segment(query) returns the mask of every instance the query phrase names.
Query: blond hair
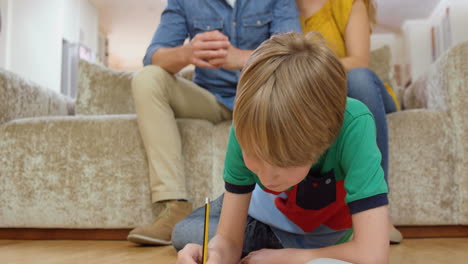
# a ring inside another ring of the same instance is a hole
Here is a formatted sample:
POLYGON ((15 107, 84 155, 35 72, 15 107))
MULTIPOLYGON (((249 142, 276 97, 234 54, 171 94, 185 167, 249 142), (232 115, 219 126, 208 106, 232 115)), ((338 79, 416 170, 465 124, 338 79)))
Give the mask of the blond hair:
POLYGON ((332 143, 337 136, 343 122, 346 99, 346 72, 339 59, 327 46, 323 39, 316 33, 310 33, 305 36, 298 33, 286 33, 288 34, 274 36, 265 42, 252 53, 243 71, 239 81, 233 116, 235 132, 240 145, 245 152, 271 164, 282 168, 300 166, 313 163, 332 143))

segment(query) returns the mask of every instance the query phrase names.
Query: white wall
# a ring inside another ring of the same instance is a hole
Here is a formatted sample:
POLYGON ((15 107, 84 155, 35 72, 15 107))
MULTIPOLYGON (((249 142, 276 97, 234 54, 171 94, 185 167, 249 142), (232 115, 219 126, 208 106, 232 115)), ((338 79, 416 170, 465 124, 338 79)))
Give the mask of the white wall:
POLYGON ((87 0, 64 0, 64 32, 63 37, 70 42, 75 43, 79 42, 89 48, 96 52, 99 50, 98 40, 99 32, 98 10, 87 0))
POLYGON ((81 0, 65 0, 64 11, 64 32, 63 37, 68 41, 74 43, 79 42, 80 32, 80 12, 81 0))
MULTIPOLYGON (((87 0, 78 0, 80 2, 79 29, 80 30, 79 35, 80 39, 79 39, 82 44, 96 52, 98 52, 99 48, 99 43, 98 39, 99 35, 99 29, 98 12, 96 8, 87 0)), ((71 0, 76 2, 77 0, 71 0)))
POLYGON ((23 0, 15 0, 9 2, 10 6, 10 26, 11 33, 8 40, 8 53, 6 65, 8 69, 18 74, 43 86, 59 92, 61 83, 62 38, 64 30, 63 27, 63 8, 64 4, 63 0, 49 0, 45 1, 23 0))
POLYGON ((7 0, 0 0, 1 23, 0 42, 0 68, 4 68, 6 67, 7 55, 7 40, 9 32, 9 23, 8 19, 9 17, 8 12, 9 8, 8 7, 9 1, 7 0))
POLYGON ((86 0, 49 0, 45 1, 29 0, 0 0, 1 7, 8 5, 8 17, 5 37, 2 31, 0 38, 0 66, 42 86, 60 92, 61 90, 62 54, 62 40, 66 39, 71 42, 80 42, 94 51, 98 52, 98 15, 96 9, 86 0))
POLYGON ((467 35, 468 27, 468 0, 450 0, 450 20, 452 31, 452 45, 456 45, 460 43, 468 41, 468 33, 467 35))
POLYGON ((413 80, 417 80, 429 67, 432 61, 431 48, 430 26, 426 20, 412 20, 404 23, 403 28, 405 42, 406 54, 406 58, 410 68, 410 73, 413 80))
POLYGON ((432 37, 431 28, 439 28, 440 35, 436 53, 437 57, 451 47, 460 43, 468 41, 468 36, 467 32, 468 24, 468 0, 441 0, 428 18, 420 20, 408 20, 403 25, 403 33, 405 41, 405 50, 407 59, 410 66, 410 70, 413 80, 417 80, 430 66, 433 61, 432 37), (443 20, 446 15, 446 8, 450 9, 449 21, 451 26, 449 26, 451 33, 447 34, 447 28, 443 27, 443 20), (451 37, 444 38, 444 34, 451 37), (443 45, 439 42, 443 38, 443 45))
MULTIPOLYGON (((453 35, 451 31, 450 21, 447 18, 447 10, 450 6, 452 1, 450 0, 442 0, 436 7, 431 15, 428 19, 431 29, 434 28, 435 36, 436 47, 433 52, 431 43, 431 57, 434 57, 432 61, 433 63, 435 58, 436 59, 448 49, 453 46, 453 35)), ((430 32, 431 36, 432 41, 432 32, 430 32)))

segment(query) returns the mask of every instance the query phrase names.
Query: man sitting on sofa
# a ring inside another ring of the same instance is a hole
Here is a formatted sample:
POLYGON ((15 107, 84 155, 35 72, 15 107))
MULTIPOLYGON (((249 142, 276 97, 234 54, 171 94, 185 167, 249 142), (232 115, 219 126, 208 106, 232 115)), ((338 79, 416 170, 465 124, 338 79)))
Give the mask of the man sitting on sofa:
POLYGON ((148 158, 153 209, 160 212, 153 224, 135 228, 128 236, 128 240, 138 244, 157 245, 170 245, 173 226, 188 215, 192 210, 192 205, 187 200, 180 134, 176 122, 175 118, 191 118, 204 119, 215 123, 231 119, 236 88, 240 72, 251 52, 272 35, 280 32, 301 31, 295 0, 271 0, 261 1, 239 0, 170 0, 161 17, 161 22, 146 53, 144 60, 145 67, 136 74, 132 82, 132 88, 139 128, 148 158), (173 75, 189 64, 195 65, 195 74, 192 82, 173 75), (186 37, 190 37, 190 42, 184 43, 186 37))

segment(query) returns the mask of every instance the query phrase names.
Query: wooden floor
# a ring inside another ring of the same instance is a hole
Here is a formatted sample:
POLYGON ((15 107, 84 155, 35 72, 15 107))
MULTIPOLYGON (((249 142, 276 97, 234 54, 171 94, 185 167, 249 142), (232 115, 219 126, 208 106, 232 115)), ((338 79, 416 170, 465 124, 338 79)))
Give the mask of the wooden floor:
MULTIPOLYGON (((72 264, 76 263, 83 264, 117 264, 136 263, 140 264, 149 263, 165 264, 166 263, 175 263, 176 254, 172 247, 139 247, 125 241, 44 241, 0 240, 0 263, 17 264, 29 263, 42 264, 72 264)), ((395 245, 391 246, 391 264, 443 264, 447 263, 454 264, 464 264, 468 263, 468 238, 452 238, 448 239, 440 238, 435 239, 407 239, 400 245, 395 245)))

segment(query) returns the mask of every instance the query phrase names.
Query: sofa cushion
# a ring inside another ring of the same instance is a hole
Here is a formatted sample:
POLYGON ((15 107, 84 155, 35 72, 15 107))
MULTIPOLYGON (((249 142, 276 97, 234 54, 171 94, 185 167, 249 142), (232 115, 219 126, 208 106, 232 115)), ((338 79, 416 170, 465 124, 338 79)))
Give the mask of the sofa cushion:
POLYGON ((62 95, 52 90, 45 88, 26 80, 11 72, 1 69, 0 70, 0 124, 4 123, 8 121, 20 118, 43 116, 62 115, 67 115, 73 113, 73 102, 71 98, 62 95))
POLYGON ((374 50, 370 54, 370 61, 369 68, 376 73, 379 77, 384 83, 388 83, 390 85, 394 85, 393 80, 393 71, 391 61, 391 51, 388 46, 384 46, 374 50))
POLYGON ((392 61, 392 57, 391 50, 389 46, 384 46, 382 47, 371 51, 370 56, 370 61, 369 68, 375 72, 383 82, 384 84, 388 84, 392 89, 395 95, 396 100, 398 101, 397 106, 403 102, 403 90, 398 86, 394 77, 394 70, 392 61))
POLYGON ((76 104, 76 115, 94 115, 117 114, 131 114, 135 113, 131 90, 131 81, 134 73, 129 72, 117 71, 81 60, 79 64, 79 80, 76 104))
MULTIPOLYGON (((113 115, 111 116, 91 116, 38 118, 15 120, 0 126, 0 205, 0 227, 11 228, 29 227, 34 228, 130 228, 143 224, 151 223, 153 219, 146 156, 137 126, 135 115, 113 115)), ((210 136, 214 126, 207 121, 195 120, 179 120, 178 125, 181 132, 185 170, 189 200, 194 201, 194 206, 202 205, 206 196, 214 195, 211 190, 215 189, 220 190, 223 186, 217 188, 213 187, 212 170, 212 142, 210 136)))
POLYGON ((427 75, 423 75, 420 79, 416 80, 415 82, 405 89, 403 100, 403 105, 404 109, 426 109, 428 108, 427 101, 427 88, 426 90, 427 82, 427 75))

